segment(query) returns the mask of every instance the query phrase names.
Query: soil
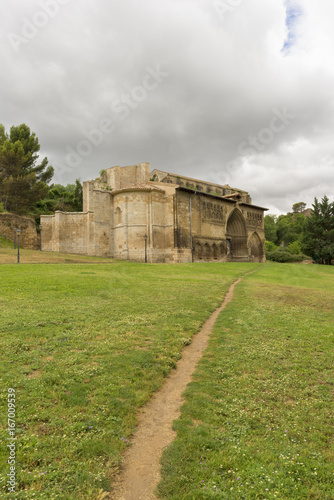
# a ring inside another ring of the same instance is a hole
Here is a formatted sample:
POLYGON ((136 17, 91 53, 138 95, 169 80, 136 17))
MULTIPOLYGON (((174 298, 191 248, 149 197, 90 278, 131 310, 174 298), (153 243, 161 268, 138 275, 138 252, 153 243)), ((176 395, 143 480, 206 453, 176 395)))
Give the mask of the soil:
POLYGON ((139 416, 137 432, 133 436, 132 445, 125 451, 122 470, 114 483, 114 488, 110 498, 114 500, 157 500, 154 491, 160 480, 160 460, 163 450, 172 443, 177 434, 172 429, 172 424, 180 415, 180 408, 184 401, 182 395, 186 387, 190 383, 197 364, 207 347, 211 332, 219 314, 232 299, 235 285, 243 278, 239 278, 229 289, 222 304, 203 325, 201 331, 194 336, 191 344, 185 347, 182 353, 182 357, 178 362, 176 368, 167 378, 163 386, 151 399, 148 404, 144 406, 139 416))

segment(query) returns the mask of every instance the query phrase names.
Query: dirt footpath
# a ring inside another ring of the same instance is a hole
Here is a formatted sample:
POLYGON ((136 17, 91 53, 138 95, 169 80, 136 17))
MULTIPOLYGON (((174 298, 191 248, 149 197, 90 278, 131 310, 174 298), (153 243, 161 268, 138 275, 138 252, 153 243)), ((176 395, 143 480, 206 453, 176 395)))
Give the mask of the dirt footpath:
POLYGON ((139 425, 132 441, 132 446, 128 448, 124 455, 123 466, 119 476, 114 484, 114 490, 111 494, 111 500, 157 500, 154 491, 160 480, 160 460, 163 450, 176 438, 176 433, 172 429, 172 424, 180 415, 180 408, 184 401, 182 395, 187 385, 191 382, 193 373, 197 364, 207 347, 209 338, 218 315, 232 299, 235 285, 243 279, 239 278, 229 289, 222 304, 204 324, 200 332, 194 336, 190 345, 185 347, 182 353, 182 357, 178 362, 176 368, 167 378, 161 390, 155 394, 147 405, 143 409, 139 417, 139 425))

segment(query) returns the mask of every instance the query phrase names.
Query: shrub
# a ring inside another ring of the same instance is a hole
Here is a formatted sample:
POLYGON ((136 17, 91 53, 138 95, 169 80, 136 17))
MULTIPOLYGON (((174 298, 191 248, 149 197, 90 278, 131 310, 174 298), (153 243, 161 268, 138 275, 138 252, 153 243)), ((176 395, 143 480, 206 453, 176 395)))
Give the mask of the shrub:
POLYGON ((287 247, 282 246, 278 246, 276 249, 276 251, 281 252, 288 252, 287 247))
POLYGON ((267 260, 269 260, 282 263, 293 262, 299 262, 305 260, 307 257, 303 254, 292 254, 287 251, 277 249, 277 250, 270 252, 270 251, 266 253, 267 260))
POLYGON ((288 246, 288 251, 292 254, 301 254, 302 252, 301 246, 299 242, 300 241, 295 241, 288 246))
POLYGON ((266 239, 265 244, 265 248, 266 252, 272 252, 276 250, 277 248, 277 246, 271 241, 267 241, 266 239))

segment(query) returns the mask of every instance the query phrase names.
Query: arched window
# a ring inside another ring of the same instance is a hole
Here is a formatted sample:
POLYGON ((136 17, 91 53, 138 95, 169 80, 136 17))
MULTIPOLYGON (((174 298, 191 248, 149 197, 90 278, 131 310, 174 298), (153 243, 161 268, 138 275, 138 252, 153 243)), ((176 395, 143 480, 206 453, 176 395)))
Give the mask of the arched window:
POLYGON ((194 249, 194 260, 201 260, 202 258, 202 247, 200 243, 198 242, 197 242, 194 249))
POLYGON ((226 245, 223 243, 222 242, 219 246, 219 254, 220 258, 225 257, 226 255, 226 245))
POLYGON ((214 243, 212 246, 213 259, 216 260, 218 259, 218 248, 216 244, 214 243))
POLYGON ((122 211, 119 206, 118 208, 117 206, 115 213, 115 225, 118 225, 122 223, 122 211))

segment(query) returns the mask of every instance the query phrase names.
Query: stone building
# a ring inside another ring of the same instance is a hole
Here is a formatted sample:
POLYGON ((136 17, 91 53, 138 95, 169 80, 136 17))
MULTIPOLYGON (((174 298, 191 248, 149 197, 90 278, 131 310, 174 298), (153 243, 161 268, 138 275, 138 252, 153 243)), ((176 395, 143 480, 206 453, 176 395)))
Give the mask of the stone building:
POLYGON ((41 216, 41 223, 43 230, 43 250, 109 257, 120 259, 154 263, 159 262, 224 261, 246 261, 265 262, 264 237, 264 208, 253 205, 249 194, 244 191, 157 170, 150 171, 148 162, 125 167, 116 166, 103 171, 98 179, 83 183, 84 203, 83 213, 56 212, 54 216, 41 216))

